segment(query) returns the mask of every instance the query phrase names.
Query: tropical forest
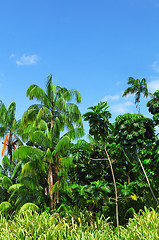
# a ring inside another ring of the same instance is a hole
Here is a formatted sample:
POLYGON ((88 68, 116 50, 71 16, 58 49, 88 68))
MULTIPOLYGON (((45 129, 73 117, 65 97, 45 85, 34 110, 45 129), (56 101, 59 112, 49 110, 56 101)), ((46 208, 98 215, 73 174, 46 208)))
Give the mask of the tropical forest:
POLYGON ((5 106, 2 98, 0 102, 0 136, 2 144, 2 163, 0 167, 0 239, 32 239, 47 240, 54 239, 97 240, 108 239, 112 240, 123 239, 159 239, 159 139, 157 129, 159 122, 159 90, 153 93, 149 92, 145 78, 141 79, 128 78, 127 87, 123 93, 123 97, 133 93, 137 113, 128 113, 118 116, 112 121, 108 103, 104 101, 89 107, 87 112, 81 114, 79 105, 82 100, 80 92, 75 89, 67 89, 67 86, 58 86, 51 73, 46 80, 44 89, 35 84, 31 84, 26 91, 26 97, 30 99, 30 107, 24 111, 21 119, 16 119, 16 102, 11 102, 9 106, 5 106), (140 104, 143 98, 148 98, 146 107, 151 114, 151 118, 146 117, 141 113, 140 104), (87 141, 83 125, 85 120, 89 126, 89 137, 87 141))

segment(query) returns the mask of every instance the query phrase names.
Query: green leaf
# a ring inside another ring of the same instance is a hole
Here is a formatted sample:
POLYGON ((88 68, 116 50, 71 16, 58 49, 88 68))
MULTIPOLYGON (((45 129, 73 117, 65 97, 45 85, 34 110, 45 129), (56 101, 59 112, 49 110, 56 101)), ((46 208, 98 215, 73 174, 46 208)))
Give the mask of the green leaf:
POLYGON ((20 209, 20 214, 27 211, 28 210, 30 210, 34 212, 38 212, 39 210, 39 208, 36 204, 32 203, 25 203, 20 209))
POLYGON ((19 183, 16 184, 14 184, 9 187, 8 192, 11 193, 15 191, 17 189, 18 189, 23 185, 19 183))
POLYGON ((8 212, 12 207, 12 206, 9 202, 5 201, 1 203, 0 206, 0 211, 3 212, 8 212))
POLYGON ((69 149, 70 145, 70 138, 67 136, 65 136, 61 138, 57 144, 54 151, 53 150, 53 155, 55 155, 57 153, 62 153, 60 154, 65 153, 67 153, 65 152, 69 149))
POLYGON ((6 176, 4 176, 2 180, 2 187, 6 189, 8 189, 12 184, 12 182, 10 178, 6 176))

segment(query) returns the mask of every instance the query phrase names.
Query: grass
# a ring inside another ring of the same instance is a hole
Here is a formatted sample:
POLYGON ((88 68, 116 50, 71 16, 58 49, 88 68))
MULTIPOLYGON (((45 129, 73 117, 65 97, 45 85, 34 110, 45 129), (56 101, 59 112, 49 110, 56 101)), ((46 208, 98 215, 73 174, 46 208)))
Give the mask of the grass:
POLYGON ((155 239, 159 239, 159 214, 152 209, 149 210, 145 208, 145 211, 140 211, 139 214, 135 214, 133 218, 129 220, 128 224, 124 229, 121 225, 118 232, 113 226, 113 224, 103 217, 100 218, 95 221, 91 221, 87 222, 82 214, 75 220, 75 218, 69 216, 65 218, 61 219, 57 216, 52 216, 45 212, 41 214, 31 211, 26 211, 15 216, 10 220, 6 220, 6 218, 0 214, 0 240, 10 240, 14 239, 27 240, 53 240, 51 239, 58 240, 68 239, 75 240, 101 240, 103 239, 116 240, 120 239, 125 240, 133 240, 148 239, 150 240, 155 239))

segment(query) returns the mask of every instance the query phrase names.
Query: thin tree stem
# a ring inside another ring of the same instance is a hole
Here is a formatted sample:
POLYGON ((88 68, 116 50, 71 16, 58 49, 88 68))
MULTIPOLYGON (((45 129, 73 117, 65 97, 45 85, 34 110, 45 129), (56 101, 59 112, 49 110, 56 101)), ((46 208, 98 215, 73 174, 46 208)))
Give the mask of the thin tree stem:
POLYGON ((138 155, 137 151, 136 150, 137 156, 138 159, 144 174, 148 184, 153 197, 157 203, 158 205, 159 203, 159 202, 155 195, 154 194, 153 190, 152 189, 148 178, 142 163, 138 155))
POLYGON ((107 157, 108 158, 111 170, 113 179, 115 192, 115 196, 116 210, 116 216, 117 228, 119 231, 119 217, 118 208, 118 204, 117 189, 116 182, 113 169, 111 161, 108 153, 106 148, 105 146, 105 150, 107 157))

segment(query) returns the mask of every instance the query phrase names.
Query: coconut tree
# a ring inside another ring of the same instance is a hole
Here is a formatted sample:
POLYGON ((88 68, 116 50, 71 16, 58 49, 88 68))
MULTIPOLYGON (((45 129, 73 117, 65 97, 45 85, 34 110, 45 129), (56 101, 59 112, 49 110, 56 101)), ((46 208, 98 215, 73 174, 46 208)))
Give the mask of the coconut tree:
POLYGON ((129 94, 135 94, 135 100, 136 108, 139 107, 139 114, 140 112, 140 106, 141 94, 143 94, 143 96, 147 98, 150 93, 148 92, 146 80, 144 77, 142 80, 138 79, 135 79, 131 77, 129 77, 128 80, 128 85, 129 85, 131 86, 127 88, 124 92, 122 96, 124 97, 125 96, 129 94))
POLYGON ((14 101, 9 105, 8 109, 7 109, 2 101, 0 101, 0 138, 3 139, 2 156, 3 156, 6 150, 9 157, 9 162, 5 157, 2 161, 6 167, 7 165, 9 171, 11 175, 14 167, 15 167, 16 163, 13 164, 12 153, 13 155, 13 150, 15 150, 17 144, 21 142, 19 137, 18 136, 18 131, 20 124, 20 120, 18 121, 16 121, 15 116, 16 107, 16 103, 14 101))
MULTIPOLYGON (((23 131, 23 139, 29 141, 28 145, 22 149, 27 149, 28 153, 31 152, 35 152, 35 147, 37 148, 36 152, 40 153, 42 160, 48 165, 47 169, 48 175, 48 186, 51 203, 51 209, 56 208, 56 203, 60 202, 59 201, 59 178, 58 180, 59 165, 61 161, 68 160, 66 157, 67 149, 69 148, 71 139, 74 139, 79 136, 83 135, 83 128, 81 115, 78 106, 75 104, 81 102, 81 96, 77 89, 68 90, 56 85, 56 81, 53 85, 52 73, 47 77, 46 86, 46 92, 41 88, 34 84, 30 85, 27 91, 27 96, 32 100, 34 98, 40 102, 39 104, 35 104, 30 107, 24 114, 22 118, 21 128, 23 131), (60 135, 65 129, 66 133, 61 137, 60 135), (64 153, 65 154, 64 158, 62 158, 64 153)), ((24 156, 24 150, 23 153, 24 156)))

